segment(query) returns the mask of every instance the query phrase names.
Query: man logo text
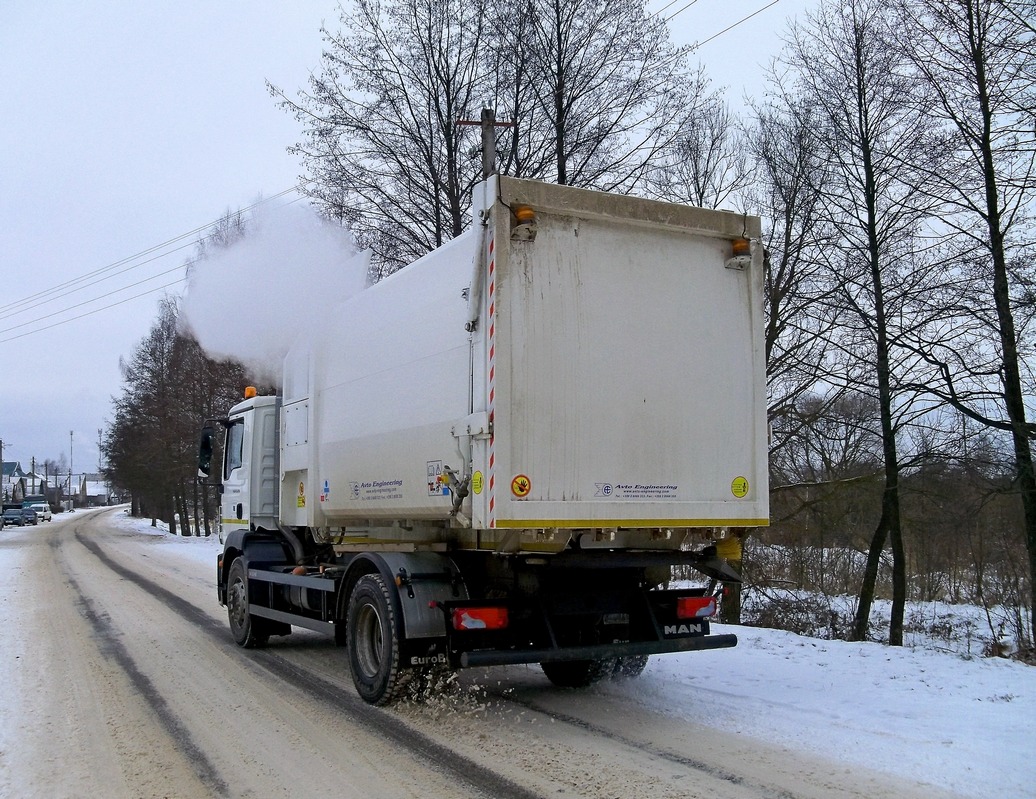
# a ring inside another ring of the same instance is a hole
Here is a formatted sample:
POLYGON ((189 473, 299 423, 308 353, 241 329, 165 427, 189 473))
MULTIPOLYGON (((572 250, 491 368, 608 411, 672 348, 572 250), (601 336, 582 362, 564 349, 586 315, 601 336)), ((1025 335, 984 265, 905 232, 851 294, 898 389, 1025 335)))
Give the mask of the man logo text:
POLYGON ((701 625, 695 625, 680 624, 676 625, 664 625, 664 634, 668 636, 699 634, 703 633, 701 625))

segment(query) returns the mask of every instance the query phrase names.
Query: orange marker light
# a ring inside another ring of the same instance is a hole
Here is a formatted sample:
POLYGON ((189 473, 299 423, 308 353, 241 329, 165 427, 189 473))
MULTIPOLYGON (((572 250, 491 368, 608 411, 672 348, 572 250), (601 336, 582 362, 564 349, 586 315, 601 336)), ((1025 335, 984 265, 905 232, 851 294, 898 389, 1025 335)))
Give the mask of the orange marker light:
POLYGON ((520 224, 527 224, 533 222, 535 219, 535 211, 531 207, 522 205, 515 208, 514 213, 516 218, 520 224))

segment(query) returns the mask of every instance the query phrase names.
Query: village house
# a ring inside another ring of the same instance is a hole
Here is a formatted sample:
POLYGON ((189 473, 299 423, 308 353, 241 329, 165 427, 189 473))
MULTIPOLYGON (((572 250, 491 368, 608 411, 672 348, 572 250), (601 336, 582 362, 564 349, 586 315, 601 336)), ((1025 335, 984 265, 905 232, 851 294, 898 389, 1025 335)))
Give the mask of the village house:
POLYGON ((26 494, 27 474, 22 468, 20 463, 15 461, 8 462, 4 461, 2 465, 2 483, 0 483, 0 495, 5 503, 20 503, 26 494))

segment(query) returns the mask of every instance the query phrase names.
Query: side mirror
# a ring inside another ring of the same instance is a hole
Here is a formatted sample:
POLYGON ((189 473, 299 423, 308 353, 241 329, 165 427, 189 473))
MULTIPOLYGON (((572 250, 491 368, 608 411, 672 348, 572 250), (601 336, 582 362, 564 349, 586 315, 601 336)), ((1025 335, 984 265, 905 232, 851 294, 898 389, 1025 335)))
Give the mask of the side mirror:
POLYGON ((209 479, 211 472, 211 466, 214 449, 213 442, 215 431, 211 425, 205 425, 202 429, 199 443, 198 462, 198 475, 200 482, 209 479))

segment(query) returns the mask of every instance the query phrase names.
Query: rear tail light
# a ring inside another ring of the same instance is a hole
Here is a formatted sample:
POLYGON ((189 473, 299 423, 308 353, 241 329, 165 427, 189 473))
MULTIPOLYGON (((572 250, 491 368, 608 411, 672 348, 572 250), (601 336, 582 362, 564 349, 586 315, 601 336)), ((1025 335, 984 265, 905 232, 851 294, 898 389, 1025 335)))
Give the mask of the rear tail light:
POLYGON ((452 609, 451 616, 453 628, 457 630, 495 630, 507 628, 509 622, 508 609, 503 607, 469 607, 452 609))
POLYGON ((677 618, 684 619, 706 618, 715 615, 717 611, 717 605, 715 597, 711 596, 703 597, 681 597, 677 599, 677 618))

